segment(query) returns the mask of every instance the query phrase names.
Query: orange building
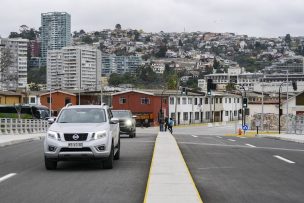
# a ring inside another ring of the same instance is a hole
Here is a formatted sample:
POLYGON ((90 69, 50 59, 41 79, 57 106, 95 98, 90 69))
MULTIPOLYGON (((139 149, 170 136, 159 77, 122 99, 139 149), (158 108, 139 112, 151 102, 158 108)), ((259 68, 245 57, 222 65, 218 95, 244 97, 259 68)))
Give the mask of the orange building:
POLYGON ((165 117, 168 116, 168 96, 162 95, 157 95, 153 93, 134 90, 130 90, 128 91, 120 92, 112 94, 113 98, 112 99, 112 103, 113 109, 118 110, 130 110, 133 114, 137 116, 136 121, 140 123, 147 119, 149 120, 149 124, 154 126, 158 124, 159 113, 161 108, 165 117), (162 97, 162 103, 160 102, 162 97))
POLYGON ((78 104, 77 103, 76 94, 73 94, 71 93, 58 90, 57 90, 55 91, 54 91, 46 93, 40 95, 40 103, 45 106, 50 107, 50 102, 51 100, 51 105, 52 115, 57 116, 57 115, 61 109, 69 103, 71 103, 74 105, 78 104))

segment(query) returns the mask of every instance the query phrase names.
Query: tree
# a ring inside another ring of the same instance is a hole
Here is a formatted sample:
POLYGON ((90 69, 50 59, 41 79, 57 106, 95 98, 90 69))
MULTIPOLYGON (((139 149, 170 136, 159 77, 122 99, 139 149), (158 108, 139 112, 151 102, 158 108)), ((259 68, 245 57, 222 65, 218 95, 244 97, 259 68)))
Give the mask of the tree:
POLYGON ((109 81, 108 81, 110 85, 115 86, 117 86, 123 82, 123 81, 122 77, 118 74, 116 73, 112 73, 110 76, 109 81))
POLYGON ((155 55, 156 57, 163 58, 166 56, 167 48, 167 46, 165 45, 161 45, 158 51, 155 55))
POLYGON ((82 37, 81 40, 83 42, 86 44, 92 44, 93 43, 93 39, 89 36, 85 35, 87 36, 82 37))
POLYGON ((230 83, 226 85, 226 91, 231 91, 236 89, 236 88, 234 83, 230 83))
POLYGON ((284 39, 286 43, 290 46, 291 42, 291 38, 290 34, 286 34, 285 38, 284 39))
POLYGON ((116 24, 115 27, 116 30, 121 30, 121 28, 122 28, 120 24, 116 24))

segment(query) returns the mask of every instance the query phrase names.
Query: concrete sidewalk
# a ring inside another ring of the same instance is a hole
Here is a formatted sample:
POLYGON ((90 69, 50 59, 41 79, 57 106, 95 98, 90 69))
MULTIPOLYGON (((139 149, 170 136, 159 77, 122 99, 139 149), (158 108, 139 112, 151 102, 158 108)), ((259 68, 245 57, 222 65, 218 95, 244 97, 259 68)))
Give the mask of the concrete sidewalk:
POLYGON ((153 155, 149 176, 146 190, 144 202, 147 203, 186 203, 195 203, 202 202, 201 198, 196 187, 194 183, 191 175, 185 162, 175 139, 169 132, 159 132, 156 140, 153 155))
POLYGON ((260 134, 255 136, 260 137, 265 137, 269 138, 278 139, 282 140, 295 142, 300 143, 304 143, 304 135, 291 134, 287 134, 283 133, 284 134, 260 134))
POLYGON ((33 134, 27 134, 9 135, 0 135, 0 147, 6 146, 19 143, 31 141, 36 140, 38 140, 45 136, 46 133, 37 133, 33 134))

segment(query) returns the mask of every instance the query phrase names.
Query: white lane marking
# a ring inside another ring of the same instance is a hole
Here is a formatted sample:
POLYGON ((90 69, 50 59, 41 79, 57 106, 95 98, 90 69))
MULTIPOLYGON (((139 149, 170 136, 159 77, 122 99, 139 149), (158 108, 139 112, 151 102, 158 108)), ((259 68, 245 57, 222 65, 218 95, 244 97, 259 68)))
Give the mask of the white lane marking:
POLYGON ((244 144, 250 147, 254 147, 255 149, 256 146, 249 144, 244 144))
MULTIPOLYGON (((247 149, 254 149, 252 148, 247 147, 249 146, 241 145, 235 145, 221 144, 217 144, 203 143, 187 142, 180 142, 180 141, 177 143, 182 144, 196 145, 207 146, 211 146, 226 147, 230 147, 234 148, 237 147, 247 149)), ((297 152, 304 152, 304 150, 300 149, 295 149, 281 148, 265 147, 255 147, 255 149, 259 149, 274 150, 288 151, 297 152)))
POLYGON ((246 137, 237 136, 240 138, 241 138, 245 139, 246 137))
POLYGON ((228 138, 229 141, 234 142, 237 140, 229 139, 228 138))
POLYGON ((221 139, 223 137, 217 136, 216 137, 221 139))
POLYGON ((8 174, 0 178, 0 183, 16 175, 16 173, 12 173, 8 174))
POLYGON ((190 136, 197 138, 199 136, 193 135, 190 136))
POLYGON ((296 163, 292 161, 277 155, 274 155, 274 157, 286 162, 291 164, 295 164, 296 163))

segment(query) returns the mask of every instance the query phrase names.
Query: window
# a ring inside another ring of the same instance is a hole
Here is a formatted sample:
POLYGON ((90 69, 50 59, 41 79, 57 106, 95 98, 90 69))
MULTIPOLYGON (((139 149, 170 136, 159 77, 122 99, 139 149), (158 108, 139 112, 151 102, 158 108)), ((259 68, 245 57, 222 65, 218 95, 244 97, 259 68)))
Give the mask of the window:
POLYGON ((172 97, 170 97, 170 104, 173 105, 174 105, 174 98, 172 97))
POLYGON ((30 97, 30 103, 36 103, 36 98, 34 97, 30 97))
POLYGON ((52 99, 49 98, 51 97, 47 97, 47 102, 48 104, 52 103, 52 99))
POLYGON ((222 103, 222 98, 220 98, 219 101, 219 103, 222 103))
POLYGON ((67 97, 69 98, 65 98, 65 105, 68 105, 66 104, 71 103, 71 98, 67 97))
POLYGON ((183 120, 186 121, 188 120, 188 112, 184 112, 183 115, 183 120))
POLYGON ((229 103, 231 103, 231 98, 229 98, 229 103))
POLYGON ((216 98, 215 101, 215 103, 218 103, 218 98, 216 98))
POLYGON ((177 103, 179 106, 180 102, 180 98, 177 98, 177 103))
POLYGON ((199 112, 195 112, 195 120, 199 120, 199 112))
POLYGON ((204 114, 206 114, 206 119, 210 119, 210 112, 208 111, 204 114))
POLYGON ((237 103, 239 103, 239 97, 237 100, 237 103))
POLYGON ((228 111, 225 111, 225 116, 228 116, 228 111))
POLYGON ((237 114, 237 110, 234 110, 234 115, 236 118, 237 114))
POLYGON ((227 103, 227 98, 225 98, 225 103, 227 103))
POLYGON ((163 98, 162 101, 165 105, 167 102, 167 98, 163 98))
POLYGON ((197 105, 198 103, 197 104, 198 100, 196 97, 194 100, 194 105, 197 105))
POLYGON ((204 104, 203 103, 203 98, 200 98, 200 105, 204 104))
POLYGON ((192 100, 193 102, 192 98, 188 98, 188 104, 192 104, 192 100))
POLYGON ((119 102, 119 104, 123 104, 127 103, 127 101, 125 97, 120 97, 119 102))
POLYGON ((182 98, 182 104, 187 104, 187 99, 186 98, 182 98))
POLYGON ((208 104, 208 98, 205 98, 205 104, 208 104))
POLYGON ((150 104, 150 99, 146 97, 142 97, 144 98, 141 98, 141 104, 150 104))

